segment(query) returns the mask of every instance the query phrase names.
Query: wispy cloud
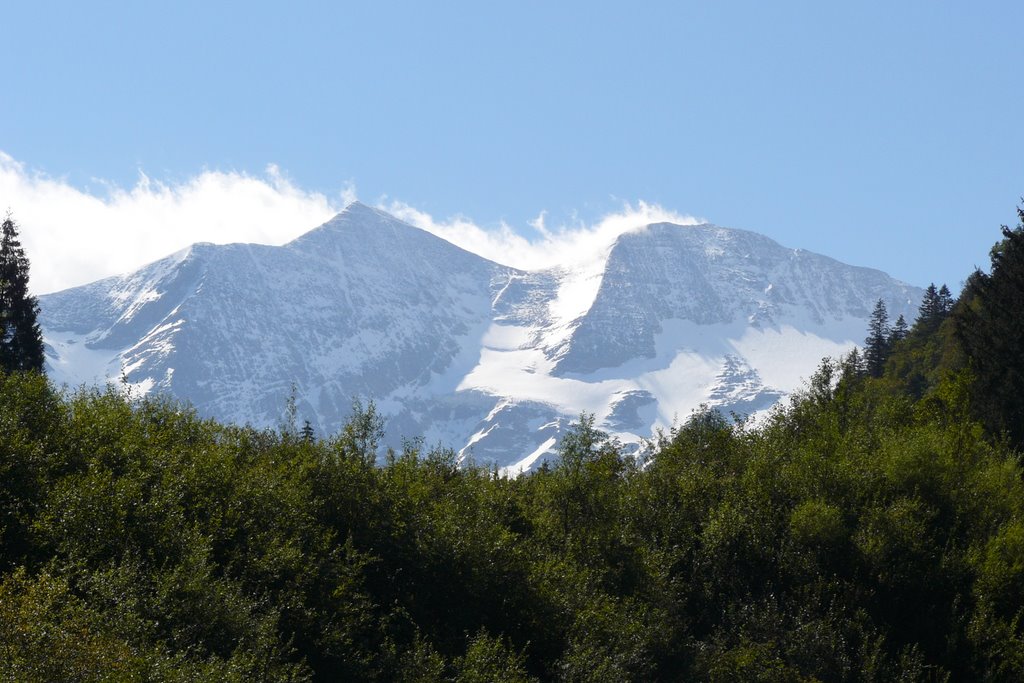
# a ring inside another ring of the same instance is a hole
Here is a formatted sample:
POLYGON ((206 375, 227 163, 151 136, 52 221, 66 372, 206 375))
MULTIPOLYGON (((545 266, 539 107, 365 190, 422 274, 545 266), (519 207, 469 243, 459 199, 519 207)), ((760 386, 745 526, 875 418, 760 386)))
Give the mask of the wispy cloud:
POLYGON ((127 189, 108 184, 102 197, 82 190, 62 180, 32 170, 0 151, 0 211, 10 208, 21 229, 21 238, 32 264, 31 285, 35 293, 45 293, 129 271, 196 242, 281 244, 321 224, 355 198, 354 189, 347 188, 335 197, 299 189, 271 164, 262 176, 207 170, 181 183, 160 182, 141 174, 134 186, 127 189))
MULTIPOLYGON (((178 184, 151 179, 142 172, 134 186, 126 189, 106 182, 103 195, 83 191, 63 179, 40 173, 0 151, 0 210, 9 207, 20 225, 22 239, 32 263, 31 289, 40 294, 90 282, 106 276, 128 272, 196 242, 282 244, 323 223, 357 197, 354 186, 348 185, 334 196, 304 190, 293 183, 273 164, 261 175, 207 170, 178 184)), ((623 204, 622 209, 591 223, 578 220, 553 227, 544 211, 520 230, 506 224, 487 229, 465 217, 439 219, 397 200, 378 201, 377 207, 472 252, 507 265, 526 270, 599 261, 617 236, 656 221, 695 224, 698 220, 649 203, 623 204)))
POLYGON ((547 214, 542 212, 528 224, 538 237, 531 239, 505 223, 494 229, 486 229, 466 218, 458 217, 441 221, 404 203, 394 201, 381 204, 380 208, 409 223, 443 238, 467 250, 503 264, 524 269, 538 269, 561 265, 574 265, 599 259, 618 236, 628 232, 638 230, 651 223, 668 222, 684 225, 695 225, 704 221, 695 217, 674 212, 657 205, 640 201, 635 204, 624 203, 621 209, 589 224, 578 220, 569 224, 553 227, 547 226, 547 214))

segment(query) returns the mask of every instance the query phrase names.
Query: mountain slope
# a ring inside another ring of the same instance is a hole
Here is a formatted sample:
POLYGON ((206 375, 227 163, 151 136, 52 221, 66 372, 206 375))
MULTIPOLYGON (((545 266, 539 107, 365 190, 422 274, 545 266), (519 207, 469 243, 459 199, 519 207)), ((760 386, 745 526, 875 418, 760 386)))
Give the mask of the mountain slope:
POLYGON ((479 334, 490 317, 490 288, 507 277, 509 271, 358 203, 328 223, 281 248, 252 245, 198 245, 129 275, 44 297, 43 323, 55 352, 51 362, 58 378, 74 375, 60 365, 61 349, 74 339, 96 353, 107 352, 131 382, 146 390, 160 389, 191 401, 201 412, 234 421, 276 426, 292 382, 299 388, 300 410, 324 430, 338 427, 354 396, 383 396, 403 385, 421 386, 449 366, 464 345, 459 338, 479 334))
POLYGON ((913 300, 915 288, 900 286, 880 271, 853 267, 816 254, 782 247, 768 238, 750 232, 705 225, 684 228, 663 222, 620 237, 612 248, 594 303, 566 343, 557 365, 559 374, 591 372, 600 368, 617 366, 633 358, 655 356, 655 336, 662 331, 662 320, 682 320, 702 325, 720 325, 743 321, 760 329, 799 320, 823 330, 848 318, 867 319, 876 300, 882 297, 898 308, 913 300))
POLYGON ((524 272, 489 261, 357 202, 327 223, 282 247, 199 244, 132 273, 40 298, 51 376, 72 385, 122 377, 140 392, 163 391, 191 402, 203 414, 258 426, 278 426, 293 385, 299 419, 309 419, 321 434, 337 431, 355 397, 373 399, 388 419, 390 444, 414 436, 450 445, 464 455, 513 469, 537 465, 557 441, 565 426, 583 411, 594 413, 601 425, 627 442, 636 442, 703 403, 750 414, 770 406, 812 372, 821 357, 840 353, 862 339, 873 303, 883 297, 893 315, 911 314, 922 292, 876 271, 848 266, 822 256, 787 248, 754 233, 711 226, 650 225, 619 236, 604 258, 583 267, 524 272))

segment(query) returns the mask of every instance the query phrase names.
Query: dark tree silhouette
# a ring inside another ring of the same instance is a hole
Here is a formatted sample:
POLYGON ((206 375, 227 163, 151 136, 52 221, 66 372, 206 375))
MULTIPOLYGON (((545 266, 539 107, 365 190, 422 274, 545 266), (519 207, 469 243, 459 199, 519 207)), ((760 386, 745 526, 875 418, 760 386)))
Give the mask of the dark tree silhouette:
POLYGON ((979 270, 969 278, 963 295, 964 303, 956 309, 955 329, 975 376, 975 403, 979 416, 992 430, 1006 432, 1017 446, 1024 445, 1024 209, 1018 209, 1020 224, 1014 229, 1003 227, 1003 241, 993 247, 991 254, 991 272, 987 274, 979 270))
POLYGON ((9 212, 0 227, 0 366, 6 371, 43 371, 44 353, 41 331, 37 321, 39 309, 37 299, 28 293, 29 263, 18 237, 17 226, 9 212))
POLYGON ((302 428, 300 432, 300 437, 304 443, 313 443, 315 440, 315 431, 309 420, 305 420, 302 428))

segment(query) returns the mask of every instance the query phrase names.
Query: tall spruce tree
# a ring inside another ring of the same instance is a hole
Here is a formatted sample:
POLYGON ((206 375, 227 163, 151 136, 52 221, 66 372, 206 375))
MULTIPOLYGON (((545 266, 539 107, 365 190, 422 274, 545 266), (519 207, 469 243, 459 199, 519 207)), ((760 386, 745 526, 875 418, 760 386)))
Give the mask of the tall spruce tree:
POLYGON ((940 316, 943 320, 952 311, 955 301, 949 289, 946 284, 943 284, 938 291, 938 307, 940 316))
POLYGON ((918 316, 915 322, 915 327, 921 327, 928 326, 940 313, 939 295, 938 290, 932 282, 926 289, 918 309, 918 316))
POLYGON ((37 299, 28 292, 29 263, 18 237, 17 225, 8 212, 0 228, 0 367, 5 371, 43 371, 44 351, 41 331, 37 320, 39 309, 37 299))
POLYGON ((865 341, 864 360, 867 374, 872 377, 881 377, 889 354, 891 332, 888 321, 888 314, 884 301, 880 298, 876 303, 869 322, 869 334, 865 341))

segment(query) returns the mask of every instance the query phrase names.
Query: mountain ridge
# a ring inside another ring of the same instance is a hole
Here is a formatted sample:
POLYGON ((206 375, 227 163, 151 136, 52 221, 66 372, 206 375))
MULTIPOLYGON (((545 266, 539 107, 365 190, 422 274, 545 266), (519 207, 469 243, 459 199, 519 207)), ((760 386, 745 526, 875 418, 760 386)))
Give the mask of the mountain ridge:
POLYGON ((628 443, 635 443, 702 403, 757 413, 792 391, 824 355, 836 355, 861 340, 873 301, 883 298, 894 316, 913 313, 921 291, 875 270, 855 267, 809 252, 787 248, 760 234, 709 225, 650 224, 618 235, 602 262, 525 271, 486 259, 378 210, 356 202, 322 225, 282 246, 197 244, 129 273, 39 298, 51 377, 72 386, 122 377, 140 393, 160 391, 191 402, 201 414, 262 427, 279 425, 287 393, 295 386, 297 412, 324 434, 339 429, 354 397, 374 400, 388 421, 390 444, 416 435, 502 467, 536 466, 579 412, 594 413, 600 425, 628 443))

